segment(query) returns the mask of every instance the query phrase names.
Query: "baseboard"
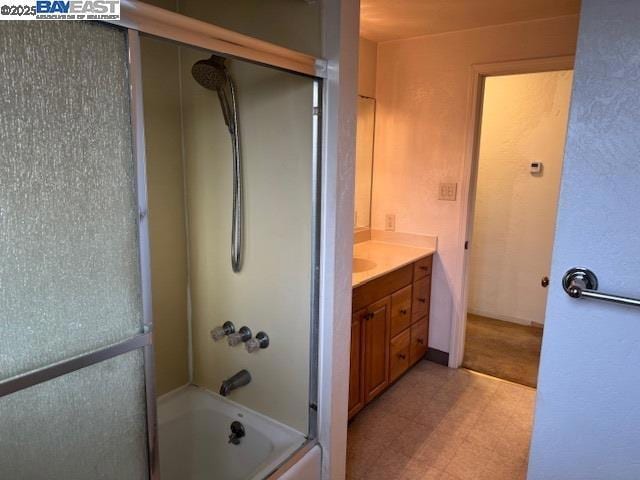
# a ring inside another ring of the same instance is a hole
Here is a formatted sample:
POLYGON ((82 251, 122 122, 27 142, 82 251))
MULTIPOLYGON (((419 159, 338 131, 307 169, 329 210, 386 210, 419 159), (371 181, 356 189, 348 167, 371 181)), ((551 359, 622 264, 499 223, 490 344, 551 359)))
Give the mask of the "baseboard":
POLYGON ((435 363, 437 363, 445 366, 449 366, 449 353, 433 348, 429 347, 425 356, 426 359, 435 363))
POLYGON ((469 308, 468 313, 474 315, 497 320, 518 324, 528 326, 533 326, 544 325, 532 320, 524 319, 516 317, 481 311, 469 308))

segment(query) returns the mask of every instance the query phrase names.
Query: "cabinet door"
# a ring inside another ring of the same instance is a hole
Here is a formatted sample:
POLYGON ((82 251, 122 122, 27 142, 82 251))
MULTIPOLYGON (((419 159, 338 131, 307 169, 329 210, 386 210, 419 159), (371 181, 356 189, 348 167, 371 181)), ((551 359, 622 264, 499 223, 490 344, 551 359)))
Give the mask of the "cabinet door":
POLYGON ((356 414, 364 405, 364 392, 363 345, 363 326, 364 318, 367 313, 365 309, 353 314, 351 328, 350 372, 348 411, 349 418, 356 414))
POLYGON ((394 337, 405 329, 410 325, 411 321, 412 286, 408 284, 408 286, 394 293, 391 297, 391 337, 394 337))
POLYGON ((390 296, 369 306, 364 325, 365 389, 365 403, 371 400, 385 389, 389 382, 389 353, 390 331, 390 296))
POLYGON ((409 368, 410 356, 410 329, 406 329, 391 340, 390 349, 390 382, 393 382, 409 368))
POLYGON ((423 317, 429 315, 430 302, 431 276, 427 276, 414 282, 413 287, 412 318, 412 322, 415 322, 419 320, 423 317))
POLYGON ((428 317, 426 317, 414 324, 411 328, 410 364, 412 365, 422 359, 427 352, 428 340, 428 329, 429 325, 428 321, 428 317))

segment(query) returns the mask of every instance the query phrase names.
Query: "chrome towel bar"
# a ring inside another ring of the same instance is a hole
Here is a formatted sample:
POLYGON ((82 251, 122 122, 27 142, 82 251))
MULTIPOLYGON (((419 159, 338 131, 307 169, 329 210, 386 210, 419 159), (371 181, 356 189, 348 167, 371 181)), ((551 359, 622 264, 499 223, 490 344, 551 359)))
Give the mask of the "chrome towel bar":
POLYGON ((625 305, 637 306, 640 307, 640 299, 603 293, 597 291, 598 287, 598 281, 596 276, 590 269, 579 267, 574 267, 566 272, 563 278, 563 288, 568 295, 574 298, 588 298, 625 305))

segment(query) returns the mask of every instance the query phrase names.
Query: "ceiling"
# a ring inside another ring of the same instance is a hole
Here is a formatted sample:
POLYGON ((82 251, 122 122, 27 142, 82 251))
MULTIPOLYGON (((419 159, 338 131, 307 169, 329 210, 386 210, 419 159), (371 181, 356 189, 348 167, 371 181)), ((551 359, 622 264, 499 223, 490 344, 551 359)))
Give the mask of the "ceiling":
POLYGON ((466 29, 575 14, 579 12, 580 0, 361 0, 361 36, 374 41, 379 42, 466 29))

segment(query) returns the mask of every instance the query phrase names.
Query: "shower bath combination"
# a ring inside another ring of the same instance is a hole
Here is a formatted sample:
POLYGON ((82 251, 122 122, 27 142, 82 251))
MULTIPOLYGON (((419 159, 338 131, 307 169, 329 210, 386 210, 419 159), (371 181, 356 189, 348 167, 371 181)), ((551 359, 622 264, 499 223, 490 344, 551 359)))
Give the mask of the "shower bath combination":
POLYGON ((240 150, 238 115, 236 89, 232 78, 225 65, 225 59, 216 55, 212 55, 209 59, 201 60, 195 63, 192 67, 191 73, 195 80, 203 87, 217 92, 225 122, 231 135, 233 158, 233 195, 232 218, 231 251, 231 262, 233 271, 237 273, 242 269, 243 230, 243 191, 242 168, 240 150))

